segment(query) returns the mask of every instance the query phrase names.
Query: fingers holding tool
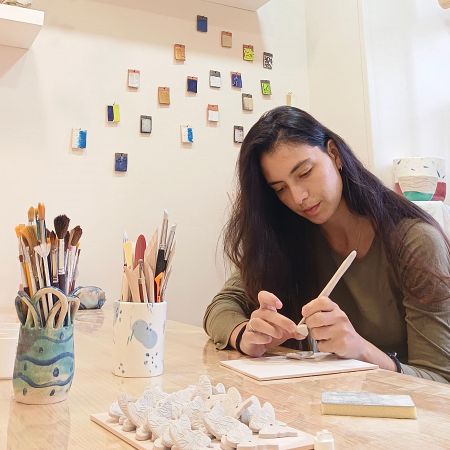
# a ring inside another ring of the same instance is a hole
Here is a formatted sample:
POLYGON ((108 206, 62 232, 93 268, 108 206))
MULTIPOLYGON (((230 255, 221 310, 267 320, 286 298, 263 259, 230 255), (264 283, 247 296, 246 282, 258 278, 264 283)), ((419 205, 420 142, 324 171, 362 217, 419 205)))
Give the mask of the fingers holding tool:
POLYGON ((241 344, 241 349, 251 356, 260 356, 265 353, 268 348, 276 346, 291 338, 303 340, 304 336, 298 333, 296 325, 293 321, 279 313, 278 310, 282 308, 283 304, 274 294, 266 291, 260 291, 258 295, 258 299, 260 307, 252 313, 242 337, 241 344))

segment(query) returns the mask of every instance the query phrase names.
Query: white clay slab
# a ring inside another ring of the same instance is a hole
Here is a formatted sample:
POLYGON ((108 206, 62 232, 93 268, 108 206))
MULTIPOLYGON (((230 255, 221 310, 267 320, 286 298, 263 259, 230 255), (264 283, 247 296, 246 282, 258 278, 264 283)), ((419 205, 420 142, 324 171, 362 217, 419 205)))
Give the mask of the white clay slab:
POLYGON ((328 353, 316 353, 315 359, 305 359, 301 360, 289 359, 284 356, 272 356, 256 358, 243 358, 235 360, 220 361, 220 364, 250 377, 260 381, 310 376, 337 373, 376 369, 379 367, 373 364, 352 359, 343 359, 328 353))
MULTIPOLYGON (((286 437, 274 439, 263 439, 254 434, 253 439, 256 445, 247 446, 246 444, 241 445, 237 444, 237 450, 310 450, 314 450, 314 436, 297 430, 299 436, 295 437, 286 437)), ((157 450, 152 441, 138 441, 135 437, 135 432, 126 432, 122 431, 121 426, 117 423, 113 423, 107 412, 106 413, 94 414, 90 416, 91 420, 104 428, 133 447, 139 450, 157 450)), ((211 449, 221 450, 220 442, 214 439, 211 449)))

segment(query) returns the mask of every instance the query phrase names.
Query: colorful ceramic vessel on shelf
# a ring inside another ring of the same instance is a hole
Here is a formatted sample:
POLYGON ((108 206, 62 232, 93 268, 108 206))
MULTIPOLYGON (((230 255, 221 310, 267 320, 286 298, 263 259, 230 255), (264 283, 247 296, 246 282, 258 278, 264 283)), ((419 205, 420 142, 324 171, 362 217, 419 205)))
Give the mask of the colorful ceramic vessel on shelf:
POLYGON ((445 159, 434 157, 410 157, 406 158, 394 159, 393 163, 395 190, 397 193, 402 194, 411 201, 444 201, 446 194, 446 178, 445 159))

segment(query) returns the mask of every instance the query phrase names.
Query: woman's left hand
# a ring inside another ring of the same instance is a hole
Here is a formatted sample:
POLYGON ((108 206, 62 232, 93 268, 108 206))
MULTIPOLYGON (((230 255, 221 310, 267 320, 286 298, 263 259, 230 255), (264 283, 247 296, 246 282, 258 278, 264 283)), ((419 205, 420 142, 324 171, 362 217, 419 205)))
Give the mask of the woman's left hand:
POLYGON ((318 351, 334 353, 342 358, 363 359, 364 350, 368 342, 357 333, 344 311, 341 310, 338 305, 329 298, 325 296, 321 296, 307 303, 301 310, 310 334, 318 343, 318 351))

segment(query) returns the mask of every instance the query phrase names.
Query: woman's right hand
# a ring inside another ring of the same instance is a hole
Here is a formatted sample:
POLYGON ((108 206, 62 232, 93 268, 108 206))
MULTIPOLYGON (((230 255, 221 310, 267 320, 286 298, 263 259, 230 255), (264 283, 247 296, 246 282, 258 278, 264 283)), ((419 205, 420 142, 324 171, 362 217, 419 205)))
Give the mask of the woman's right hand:
POLYGON ((270 348, 281 344, 288 339, 292 338, 300 340, 306 337, 298 333, 297 326, 293 321, 277 312, 283 307, 282 302, 272 293, 265 291, 258 292, 258 299, 260 307, 252 313, 242 337, 240 345, 242 351, 250 356, 257 357, 261 356, 270 348))

